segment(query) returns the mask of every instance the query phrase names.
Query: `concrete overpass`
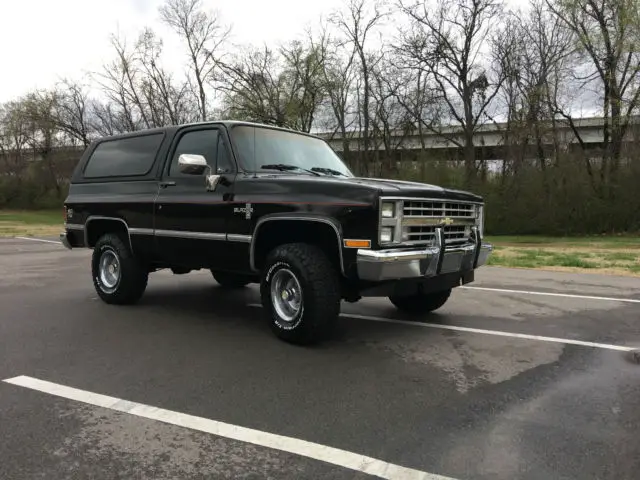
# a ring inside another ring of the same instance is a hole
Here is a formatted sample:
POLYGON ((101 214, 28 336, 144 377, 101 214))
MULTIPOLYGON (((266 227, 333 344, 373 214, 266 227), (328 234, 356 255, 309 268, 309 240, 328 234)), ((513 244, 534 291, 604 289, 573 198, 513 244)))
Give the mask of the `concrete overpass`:
MULTIPOLYGON (((397 132, 392 135, 391 142, 393 149, 405 153, 407 157, 412 157, 411 153, 425 149, 431 157, 453 159, 462 158, 463 153, 453 140, 457 140, 461 144, 465 144, 460 126, 446 126, 441 128, 440 133, 429 131, 423 132, 422 139, 417 131, 407 133, 403 132, 397 132)), ((489 160, 505 158, 509 147, 505 146, 506 123, 493 123, 483 125, 478 128, 474 137, 474 143, 476 151, 476 158, 489 160)), ((592 117, 573 120, 576 128, 586 148, 596 150, 601 147, 604 140, 603 117, 592 117)), ((558 120, 559 144, 571 148, 579 148, 579 141, 567 120, 558 120)), ((340 153, 344 151, 344 143, 341 134, 321 133, 320 136, 328 141, 334 150, 340 153)), ((349 151, 353 154, 363 150, 363 142, 361 136, 357 131, 347 135, 349 151)), ((632 118, 632 125, 627 133, 626 142, 640 142, 640 115, 632 118)), ((374 151, 384 151, 385 147, 380 138, 371 138, 369 147, 374 151)), ((544 146, 548 148, 553 145, 553 138, 548 134, 543 138, 544 146)), ((531 146, 531 154, 535 156, 533 132, 530 132, 528 141, 531 146)))
MULTIPOLYGON (((393 135, 391 141, 393 149, 392 157, 396 160, 415 160, 423 145, 428 159, 458 160, 463 158, 463 151, 450 138, 463 142, 460 126, 447 126, 442 128, 442 133, 425 132, 421 140, 418 132, 398 132, 393 135)), ((492 160, 500 160, 510 156, 505 145, 506 122, 482 125, 477 130, 474 139, 477 159, 492 160)), ((603 144, 603 119, 599 117, 576 119, 574 122, 581 137, 588 149, 594 150, 594 155, 603 144)), ((52 159, 57 171, 69 176, 85 148, 76 146, 60 146, 53 149, 52 159)), ((12 158, 16 152, 6 152, 7 158, 0 157, 0 175, 9 173, 12 163, 18 170, 27 168, 28 164, 37 163, 43 160, 42 152, 27 149, 23 154, 22 161, 12 158)), ((558 120, 559 130, 559 144, 575 149, 580 143, 566 120, 558 120)), ((362 139, 356 131, 348 134, 348 142, 350 153, 348 160, 354 160, 358 158, 357 152, 364 150, 362 139)), ((321 137, 325 138, 336 152, 343 154, 343 140, 339 133, 315 133, 321 137)), ((628 132, 626 141, 640 143, 640 115, 632 118, 632 125, 628 132)), ((385 147, 380 138, 371 138, 370 150, 384 153, 385 147)), ((549 135, 543 139, 547 148, 552 147, 552 139, 549 135)), ((534 146, 530 145, 527 154, 533 158, 536 154, 534 146)))

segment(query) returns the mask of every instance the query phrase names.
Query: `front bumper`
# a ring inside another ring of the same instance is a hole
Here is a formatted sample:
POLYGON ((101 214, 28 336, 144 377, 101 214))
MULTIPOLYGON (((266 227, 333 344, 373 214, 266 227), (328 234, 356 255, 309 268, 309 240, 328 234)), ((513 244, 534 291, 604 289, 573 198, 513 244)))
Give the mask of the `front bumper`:
POLYGON ((71 242, 70 241, 68 237, 68 232, 65 231, 65 232, 60 233, 60 237, 59 235, 60 240, 64 247, 71 250, 72 248, 71 242))
POLYGON ((360 249, 357 253, 357 267, 358 275, 361 280, 373 281, 377 282, 386 280, 430 278, 443 274, 469 271, 486 264, 489 256, 493 249, 492 245, 480 241, 466 245, 446 246, 442 235, 436 235, 436 245, 420 249, 404 249, 372 250, 360 249))

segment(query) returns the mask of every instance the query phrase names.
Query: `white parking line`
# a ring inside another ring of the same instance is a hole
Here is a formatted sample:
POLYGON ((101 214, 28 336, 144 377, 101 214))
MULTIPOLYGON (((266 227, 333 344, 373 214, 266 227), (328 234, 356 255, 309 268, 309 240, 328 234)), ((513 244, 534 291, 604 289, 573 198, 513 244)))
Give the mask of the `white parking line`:
POLYGON ((518 338, 539 341, 567 344, 626 352, 635 350, 636 348, 632 347, 592 342, 570 339, 533 335, 502 331, 481 329, 468 327, 446 325, 390 319, 382 317, 369 316, 354 314, 341 314, 341 316, 355 318, 364 320, 398 324, 422 327, 482 334, 518 338))
POLYGON ((60 241, 49 240, 45 239, 34 238, 26 237, 14 237, 17 239, 26 240, 30 241, 48 243, 61 245, 60 241))
POLYGON ((298 455, 386 479, 409 480, 453 480, 455 479, 404 467, 373 458, 339 449, 307 441, 261 431, 155 407, 78 389, 26 376, 20 376, 4 380, 4 382, 87 404, 190 429, 298 455))
MULTIPOLYGON (((490 335, 518 338, 530 340, 558 343, 611 350, 627 352, 636 350, 636 347, 591 342, 571 339, 524 334, 520 333, 490 330, 459 326, 428 323, 416 321, 411 321, 392 319, 381 317, 356 314, 342 313, 339 315, 344 318, 353 318, 362 320, 404 325, 414 327, 433 328, 438 329, 490 335)), ((250 304, 247 306, 262 308, 261 304, 250 304)))
POLYGON ((534 291, 517 290, 496 288, 467 286, 461 286, 457 288, 470 290, 491 291, 503 293, 510 293, 532 295, 551 296, 558 297, 582 299, 591 300, 610 301, 632 303, 640 304, 640 299, 630 299, 614 297, 588 296, 584 295, 561 293, 534 291))

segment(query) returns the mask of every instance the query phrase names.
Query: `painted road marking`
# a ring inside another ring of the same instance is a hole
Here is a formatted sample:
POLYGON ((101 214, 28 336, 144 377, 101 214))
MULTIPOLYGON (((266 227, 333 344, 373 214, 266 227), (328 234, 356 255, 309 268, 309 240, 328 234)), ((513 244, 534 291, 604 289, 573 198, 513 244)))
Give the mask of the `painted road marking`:
POLYGON ((410 480, 456 480, 451 478, 404 467, 366 456, 327 446, 299 439, 279 435, 173 411, 78 389, 26 376, 19 376, 14 378, 4 380, 4 382, 64 398, 96 406, 194 430, 302 456, 385 479, 410 480))
POLYGON ((560 293, 533 291, 528 291, 485 287, 461 286, 457 288, 470 290, 491 291, 505 293, 511 293, 532 295, 551 296, 568 298, 585 299, 591 300, 610 301, 633 303, 640 304, 640 299, 630 299, 614 297, 588 296, 575 294, 560 293))
MULTIPOLYGON (((627 352, 637 350, 637 348, 633 347, 592 342, 570 339, 534 335, 502 331, 481 329, 468 327, 438 324, 415 321, 410 321, 373 316, 355 314, 341 313, 339 317, 357 319, 410 326, 415 327, 431 328, 489 335, 509 337, 531 340, 565 344, 619 351, 627 352)), ((247 306, 262 308, 261 304, 250 304, 247 306)))
POLYGON ((63 244, 59 241, 58 241, 43 239, 26 237, 14 237, 17 239, 32 241, 39 242, 55 244, 61 245, 63 244))

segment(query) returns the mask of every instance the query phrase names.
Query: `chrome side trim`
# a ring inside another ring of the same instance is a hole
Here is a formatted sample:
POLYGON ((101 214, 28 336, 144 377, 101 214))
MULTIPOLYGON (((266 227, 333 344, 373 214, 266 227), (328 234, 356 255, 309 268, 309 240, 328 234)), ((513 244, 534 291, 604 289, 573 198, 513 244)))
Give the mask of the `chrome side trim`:
POLYGON ((147 235, 151 235, 155 234, 153 229, 141 228, 135 228, 133 227, 129 229, 129 233, 132 234, 147 235))
POLYGON ((86 221, 84 225, 84 243, 87 248, 93 248, 89 245, 88 236, 88 226, 90 222, 97 220, 104 220, 117 221, 123 223, 127 232, 127 235, 131 252, 133 249, 129 232, 129 227, 125 220, 116 217, 96 216, 89 216, 86 221))
POLYGON ((215 240, 226 240, 226 234, 222 233, 195 232, 189 231, 161 230, 155 229, 155 235, 158 236, 166 237, 185 238, 192 239, 215 240))
POLYGON ((236 234, 227 234, 227 240, 233 242, 247 243, 251 243, 252 239, 252 235, 236 234))
POLYGON ((84 230, 84 228, 85 228, 83 224, 66 223, 65 222, 64 227, 66 230, 84 230))
POLYGON ((342 236, 340 228, 332 221, 328 218, 316 216, 275 216, 271 217, 261 217, 256 224, 251 242, 250 255, 250 267, 252 270, 257 271, 255 264, 255 247, 258 236, 259 228, 265 223, 271 221, 307 221, 323 223, 330 225, 334 230, 336 234, 336 238, 338 245, 340 268, 341 273, 345 276, 342 243, 342 236))

